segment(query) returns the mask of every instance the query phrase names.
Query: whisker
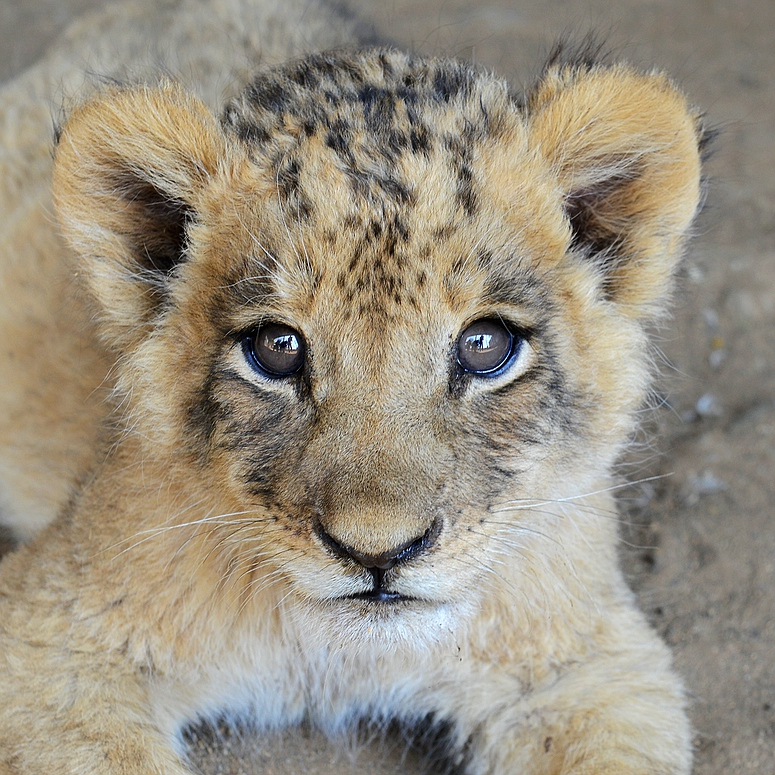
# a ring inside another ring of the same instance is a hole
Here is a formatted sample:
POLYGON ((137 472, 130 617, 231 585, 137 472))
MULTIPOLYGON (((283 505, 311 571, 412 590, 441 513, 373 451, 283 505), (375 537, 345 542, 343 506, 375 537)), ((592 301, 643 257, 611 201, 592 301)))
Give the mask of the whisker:
MULTIPOLYGON (((222 527, 246 524, 252 525, 274 521, 274 517, 235 519, 231 518, 249 514, 259 514, 264 511, 260 509, 248 510, 207 516, 187 522, 167 524, 138 531, 132 535, 102 549, 98 554, 120 546, 141 536, 145 536, 138 541, 119 552, 114 559, 144 543, 168 532, 204 525, 214 524, 218 527, 222 527)), ((176 515, 176 517, 198 506, 201 502, 188 506, 176 515)))
MULTIPOLYGON (((537 501, 523 498, 506 501, 501 504, 505 510, 529 509, 541 506, 572 502, 597 495, 620 490, 626 488, 645 483, 664 479, 672 476, 672 472, 643 478, 638 480, 612 485, 608 487, 575 495, 563 497, 555 499, 549 499, 537 501)), ((497 513, 502 510, 496 507, 492 513, 497 513)))

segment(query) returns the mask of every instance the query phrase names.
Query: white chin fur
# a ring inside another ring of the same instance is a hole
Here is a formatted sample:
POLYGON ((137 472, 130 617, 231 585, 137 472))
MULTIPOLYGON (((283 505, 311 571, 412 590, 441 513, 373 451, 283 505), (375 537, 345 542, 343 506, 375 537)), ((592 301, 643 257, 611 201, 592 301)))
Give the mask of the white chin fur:
POLYGON ((381 603, 353 600, 296 604, 293 608, 292 613, 300 638, 308 643, 310 650, 314 652, 324 644, 331 651, 350 652, 354 655, 368 652, 371 659, 389 656, 405 657, 410 661, 416 658, 427 657, 429 653, 455 646, 462 626, 472 613, 468 606, 460 603, 433 603, 422 601, 402 601, 381 603))

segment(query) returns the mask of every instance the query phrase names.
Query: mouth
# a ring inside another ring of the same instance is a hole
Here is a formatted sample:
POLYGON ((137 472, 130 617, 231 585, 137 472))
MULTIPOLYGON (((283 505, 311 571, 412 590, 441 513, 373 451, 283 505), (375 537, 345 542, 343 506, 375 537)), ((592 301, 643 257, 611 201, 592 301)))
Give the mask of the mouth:
POLYGON ((368 591, 362 592, 347 596, 340 599, 347 600, 355 600, 383 604, 393 604, 403 602, 416 602, 416 598, 385 590, 386 589, 373 589, 368 591))

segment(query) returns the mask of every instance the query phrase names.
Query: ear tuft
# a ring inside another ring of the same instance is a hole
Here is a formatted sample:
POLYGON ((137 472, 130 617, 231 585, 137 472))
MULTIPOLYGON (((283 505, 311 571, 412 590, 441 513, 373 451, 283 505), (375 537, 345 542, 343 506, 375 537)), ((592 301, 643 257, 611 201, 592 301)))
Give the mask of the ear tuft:
POLYGON ((542 70, 541 81, 552 71, 572 70, 576 72, 589 70, 610 65, 609 49, 604 39, 598 34, 591 32, 579 38, 565 36, 556 41, 547 58, 542 70))
POLYGON ((526 102, 531 145, 547 160, 561 192, 571 235, 570 247, 574 254, 598 266, 604 295, 620 304, 623 310, 637 318, 658 314, 669 292, 688 230, 700 202, 700 151, 705 137, 701 116, 689 106, 681 93, 660 73, 641 74, 623 65, 602 66, 586 59, 570 61, 561 56, 546 72, 526 102))
POLYGON ((54 165, 54 198, 61 229, 66 239, 78 255, 87 282, 102 311, 103 333, 108 342, 122 350, 131 346, 152 323, 168 294, 176 270, 187 258, 190 225, 197 220, 201 197, 226 155, 226 141, 215 118, 201 102, 172 83, 154 87, 111 88, 73 111, 60 133, 54 165))

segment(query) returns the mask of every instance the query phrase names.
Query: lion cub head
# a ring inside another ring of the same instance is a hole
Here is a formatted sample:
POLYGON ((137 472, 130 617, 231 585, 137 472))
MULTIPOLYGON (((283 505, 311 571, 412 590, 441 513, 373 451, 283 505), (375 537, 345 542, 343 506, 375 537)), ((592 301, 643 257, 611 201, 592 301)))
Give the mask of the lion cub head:
POLYGON ((227 563, 266 566, 300 599, 345 611, 460 608, 477 597, 483 581, 501 572, 496 558, 510 529, 529 536, 542 514, 516 505, 575 496, 599 485, 629 432, 649 379, 643 323, 661 311, 699 196, 699 120, 664 76, 611 67, 556 62, 525 98, 485 71, 461 64, 371 49, 362 53, 318 55, 260 74, 218 118, 173 84, 109 89, 71 113, 56 152, 55 195, 60 223, 95 301, 104 341, 116 352, 122 422, 146 459, 160 461, 215 513, 241 516, 208 523, 214 554, 227 563))

